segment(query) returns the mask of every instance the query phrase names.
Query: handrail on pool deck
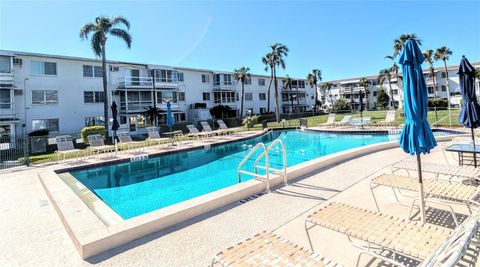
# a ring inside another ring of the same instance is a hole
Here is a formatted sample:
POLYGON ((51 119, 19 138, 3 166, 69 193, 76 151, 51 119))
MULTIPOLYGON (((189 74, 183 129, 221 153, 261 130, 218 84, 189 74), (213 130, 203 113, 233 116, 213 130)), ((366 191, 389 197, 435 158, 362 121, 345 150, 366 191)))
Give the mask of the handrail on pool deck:
POLYGON ((261 156, 265 156, 265 160, 266 162, 265 166, 266 172, 267 192, 270 191, 269 180, 269 168, 268 153, 264 152, 267 151, 267 146, 263 143, 258 143, 258 144, 254 146, 252 150, 248 153, 240 163, 237 168, 238 178, 238 183, 241 183, 241 173, 242 173, 254 176, 258 176, 256 171, 255 169, 255 173, 250 172, 242 170, 241 169, 241 168, 247 161, 258 148, 263 147, 264 151, 257 159, 263 157, 261 156))
POLYGON ((282 171, 283 172, 284 184, 288 186, 288 182, 286 169, 287 165, 286 156, 286 146, 284 142, 280 139, 275 139, 266 149, 255 161, 254 166, 255 173, 257 172, 257 168, 263 168, 262 166, 258 166, 258 163, 260 159, 263 155, 263 153, 269 153, 267 152, 271 150, 276 143, 280 143, 280 144, 282 148, 283 167, 282 170, 276 169, 269 167, 270 170, 278 171, 282 171))

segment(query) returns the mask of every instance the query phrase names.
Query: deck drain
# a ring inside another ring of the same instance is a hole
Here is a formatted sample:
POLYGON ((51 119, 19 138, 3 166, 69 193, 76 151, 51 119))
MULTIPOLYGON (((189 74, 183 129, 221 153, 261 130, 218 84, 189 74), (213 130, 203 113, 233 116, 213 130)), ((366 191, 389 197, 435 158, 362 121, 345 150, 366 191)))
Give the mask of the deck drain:
POLYGON ((266 193, 260 192, 262 193, 258 193, 249 197, 239 201, 239 203, 243 204, 258 198, 259 197, 265 194, 266 193))
POLYGON ((40 200, 39 203, 40 207, 44 207, 49 205, 48 201, 46 200, 40 200))

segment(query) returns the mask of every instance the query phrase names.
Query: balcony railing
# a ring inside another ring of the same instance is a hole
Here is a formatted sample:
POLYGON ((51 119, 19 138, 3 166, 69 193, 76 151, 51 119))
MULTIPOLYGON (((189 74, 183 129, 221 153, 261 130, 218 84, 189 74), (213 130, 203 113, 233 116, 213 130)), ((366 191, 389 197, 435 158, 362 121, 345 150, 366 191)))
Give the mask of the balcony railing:
MULTIPOLYGON (((143 112, 147 110, 152 106, 153 106, 153 102, 151 101, 130 101, 126 102, 120 102, 120 111, 123 112, 143 112)), ((186 105, 185 102, 178 102, 176 103, 171 103, 171 106, 172 110, 177 110, 181 109, 183 110, 186 105)), ((167 103, 156 103, 157 108, 161 109, 166 111, 167 107, 167 103)))
POLYGON ((15 104, 12 102, 0 102, 0 115, 3 116, 13 116, 16 114, 15 109, 15 104))
POLYGON ((0 73, 0 88, 3 87, 13 87, 14 85, 14 73, 12 72, 8 73, 0 73))
POLYGON ((152 88, 153 84, 152 77, 140 77, 126 76, 121 78, 117 87, 118 88, 152 88))

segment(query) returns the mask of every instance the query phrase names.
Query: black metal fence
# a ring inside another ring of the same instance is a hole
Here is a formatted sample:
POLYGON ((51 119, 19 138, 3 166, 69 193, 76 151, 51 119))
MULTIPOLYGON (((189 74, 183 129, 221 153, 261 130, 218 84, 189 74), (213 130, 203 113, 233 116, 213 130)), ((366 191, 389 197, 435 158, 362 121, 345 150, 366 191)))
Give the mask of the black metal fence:
POLYGON ((2 137, 4 138, 0 138, 0 169, 4 169, 24 165, 28 164, 25 156, 29 153, 28 152, 27 144, 25 138, 8 138, 2 137))

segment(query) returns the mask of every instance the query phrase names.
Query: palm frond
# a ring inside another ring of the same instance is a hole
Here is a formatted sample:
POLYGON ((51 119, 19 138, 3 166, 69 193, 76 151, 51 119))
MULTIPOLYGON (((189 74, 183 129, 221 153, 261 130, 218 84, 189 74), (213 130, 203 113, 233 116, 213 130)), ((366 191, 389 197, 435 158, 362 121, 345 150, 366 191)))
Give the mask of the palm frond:
POLYGON ((91 41, 91 47, 93 51, 96 56, 101 57, 102 51, 101 42, 102 44, 102 32, 98 31, 92 36, 91 41))
POLYGON ((86 23, 80 30, 79 37, 83 40, 88 40, 89 34, 95 31, 97 26, 92 23, 86 23))
POLYGON ((111 19, 111 25, 114 26, 121 24, 125 25, 128 30, 130 29, 130 22, 125 17, 121 16, 116 16, 111 19))
POLYGON ((112 28, 109 33, 113 36, 119 37, 120 38, 124 40, 127 45, 128 48, 131 48, 132 38, 130 34, 126 31, 122 29, 116 28, 112 28))

